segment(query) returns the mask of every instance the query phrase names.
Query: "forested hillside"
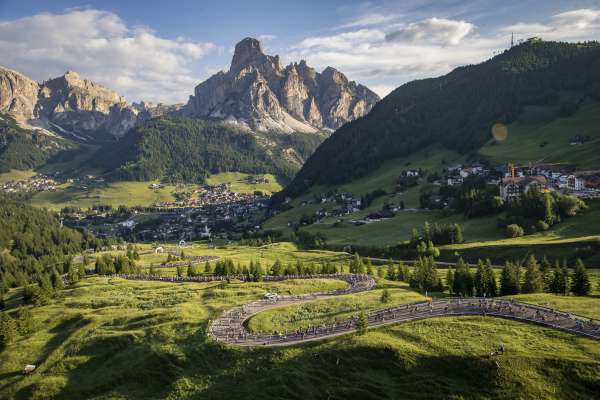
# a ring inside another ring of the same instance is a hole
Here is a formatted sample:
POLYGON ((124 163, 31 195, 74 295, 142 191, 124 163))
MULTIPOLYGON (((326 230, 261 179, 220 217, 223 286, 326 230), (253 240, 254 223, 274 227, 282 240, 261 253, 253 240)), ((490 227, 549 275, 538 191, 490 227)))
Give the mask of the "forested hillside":
POLYGON ((101 242, 92 236, 86 235, 66 227, 62 227, 56 215, 42 209, 37 209, 0 195, 0 299, 12 286, 25 286, 31 283, 37 283, 41 289, 50 290, 58 285, 62 284, 61 274, 68 273, 71 266, 70 255, 81 252, 87 248, 97 248, 101 242))
POLYGON ((305 164, 293 181, 285 190, 285 194, 295 196, 316 184, 341 184, 362 176, 380 166, 385 160, 406 156, 433 144, 439 144, 464 154, 477 150, 491 139, 491 126, 496 123, 508 124, 519 120, 524 110, 536 105, 555 117, 573 115, 583 103, 591 99, 600 100, 600 44, 596 42, 577 44, 547 42, 532 40, 511 49, 479 65, 461 67, 442 77, 410 82, 398 88, 377 104, 367 116, 345 125, 324 142, 305 164))
POLYGON ((62 138, 50 136, 46 134, 20 128, 13 119, 5 115, 0 115, 0 172, 5 172, 11 169, 27 170, 41 166, 53 156, 62 150, 69 147, 68 141, 62 138))
POLYGON ((99 151, 93 161, 93 165, 108 169, 113 180, 141 180, 164 179, 171 181, 202 182, 208 174, 231 171, 251 173, 271 173, 291 178, 298 169, 300 162, 311 154, 324 137, 313 134, 275 134, 258 136, 248 130, 228 123, 186 118, 157 118, 134 128, 118 142, 107 145, 99 151))

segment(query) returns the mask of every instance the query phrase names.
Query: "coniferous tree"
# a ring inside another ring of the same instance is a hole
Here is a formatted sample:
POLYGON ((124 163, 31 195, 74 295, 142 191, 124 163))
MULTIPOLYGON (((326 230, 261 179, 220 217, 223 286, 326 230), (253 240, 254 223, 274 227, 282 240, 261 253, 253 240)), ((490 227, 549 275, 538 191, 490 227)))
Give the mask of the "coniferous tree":
POLYGON ((366 269, 366 273, 371 276, 375 274, 374 273, 372 263, 370 258, 367 258, 366 269))
POLYGON ((587 271, 583 262, 581 259, 577 259, 572 279, 572 287, 571 289, 574 294, 578 296, 585 296, 589 294, 591 290, 591 285, 587 271))
POLYGON ((0 313, 0 349, 8 344, 14 340, 18 333, 18 329, 16 321, 6 313, 0 313))
POLYGON ((550 291, 555 294, 566 295, 570 292, 569 277, 569 273, 567 268, 559 267, 554 269, 552 276, 552 280, 549 287, 550 291))
POLYGON ((535 293, 543 291, 544 287, 544 280, 535 256, 532 254, 527 259, 523 285, 522 290, 523 293, 535 293))
POLYGON ((386 287, 382 292, 380 299, 381 303, 387 303, 391 301, 391 295, 388 289, 386 287))
POLYGON ((433 257, 419 257, 414 266, 414 270, 409 283, 412 288, 418 289, 423 292, 428 291, 443 291, 443 286, 441 280, 438 276, 437 271, 433 257))
POLYGON ((391 280, 399 280, 399 277, 397 276, 396 269, 393 264, 389 264, 387 270, 386 279, 391 280))
POLYGON ((27 307, 20 306, 16 314, 17 329, 20 335, 27 336, 35 331, 35 322, 31 310, 27 307))
POLYGON ((357 329, 357 334, 359 335, 363 335, 367 333, 368 325, 368 317, 366 313, 367 312, 361 311, 360 315, 359 313, 357 324, 356 323, 357 329))
POLYGON ((451 266, 449 266, 446 275, 446 287, 447 285, 449 291, 452 295, 453 292, 454 286, 454 274, 453 270, 451 266))
POLYGON ((503 296, 508 295, 519 294, 521 286, 520 282, 521 274, 520 267, 513 263, 507 262, 505 266, 502 271, 501 278, 501 283, 500 294, 503 296))
POLYGON ((469 267, 462 258, 459 258, 456 267, 454 274, 453 287, 453 293, 464 296, 470 296, 473 294, 474 284, 473 277, 469 267))
POLYGON ((271 275, 278 276, 282 274, 283 270, 282 265, 279 259, 277 259, 271 267, 271 270, 270 268, 271 275))
POLYGON ((553 279, 553 276, 551 272, 552 266, 552 265, 546 256, 544 255, 540 263, 540 270, 544 284, 543 292, 544 291, 550 291, 550 286, 553 279))

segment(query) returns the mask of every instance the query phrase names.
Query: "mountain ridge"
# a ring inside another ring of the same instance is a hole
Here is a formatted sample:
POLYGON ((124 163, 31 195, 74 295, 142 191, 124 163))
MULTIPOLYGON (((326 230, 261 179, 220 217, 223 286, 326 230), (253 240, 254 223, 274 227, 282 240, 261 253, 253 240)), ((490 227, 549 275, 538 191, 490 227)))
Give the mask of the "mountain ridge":
POLYGON ((186 107, 187 115, 195 117, 220 119, 245 125, 257 131, 279 131, 287 133, 296 131, 313 132, 320 130, 332 130, 367 113, 380 98, 367 87, 348 80, 346 76, 332 67, 328 67, 321 73, 308 66, 304 60, 282 67, 279 56, 264 55, 260 42, 252 38, 245 38, 236 45, 230 68, 227 72, 219 72, 197 86, 186 107))

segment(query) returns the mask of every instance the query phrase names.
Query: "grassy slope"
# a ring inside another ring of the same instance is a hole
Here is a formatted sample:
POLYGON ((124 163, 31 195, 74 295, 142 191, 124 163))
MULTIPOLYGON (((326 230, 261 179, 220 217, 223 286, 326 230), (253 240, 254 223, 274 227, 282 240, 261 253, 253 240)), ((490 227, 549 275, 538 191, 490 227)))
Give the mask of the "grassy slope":
POLYGON ((170 194, 176 187, 169 185, 157 190, 152 190, 149 186, 151 182, 114 182, 100 188, 91 188, 87 190, 83 190, 68 184, 62 185, 57 191, 51 192, 40 192, 34 195, 31 200, 32 205, 56 210, 66 206, 71 206, 85 208, 100 204, 109 204, 116 207, 120 205, 131 206, 139 205, 143 206, 147 206, 159 201, 169 201, 175 198, 170 194))
MULTIPOLYGON (((567 220, 546 232, 515 239, 504 239, 502 232, 497 229, 494 217, 465 220, 459 215, 447 216, 443 213, 434 211, 406 211, 386 221, 360 226, 354 226, 347 223, 336 223, 337 219, 329 218, 318 224, 301 228, 313 233, 320 232, 326 236, 329 244, 349 244, 382 246, 395 244, 408 239, 413 228, 422 226, 425 221, 445 223, 456 222, 464 226, 465 245, 448 247, 447 250, 462 250, 482 247, 548 245, 558 245, 567 242, 585 242, 599 237, 600 207, 596 202, 588 214, 567 220)), ((484 146, 479 153, 495 163, 536 161, 572 163, 584 168, 600 168, 598 149, 600 142, 600 104, 594 103, 583 106, 573 117, 560 118, 544 123, 515 123, 508 127, 509 135, 505 142, 484 146), (578 134, 591 136, 593 141, 580 146, 569 146, 569 139, 578 134), (545 141, 549 142, 543 148, 539 144, 545 141)), ((395 180, 403 169, 422 168, 431 171, 440 170, 445 166, 462 162, 462 157, 445 149, 433 148, 415 154, 408 158, 388 161, 380 168, 364 177, 339 187, 339 191, 348 191, 358 195, 382 188, 389 192, 393 190, 395 180)), ((313 194, 333 189, 333 187, 314 187, 309 194, 296 199, 292 203, 295 207, 268 220, 264 227, 291 233, 286 222, 299 219, 303 214, 311 214, 323 206, 319 204, 300 207, 300 202, 313 194)), ((418 207, 419 188, 412 188, 399 197, 386 196, 377 200, 364 212, 345 217, 343 221, 363 216, 380 208, 384 201, 396 202, 403 199, 407 208, 418 207)), ((599 266, 600 260, 594 260, 599 266)))
POLYGON ((539 161, 553 163, 568 163, 576 165, 584 169, 600 169, 600 158, 597 153, 600 146, 600 104, 594 103, 583 106, 573 117, 560 118, 544 123, 516 123, 509 126, 507 140, 493 145, 489 144, 480 149, 480 154, 489 158, 492 162, 499 163, 507 162, 524 163, 539 161), (582 145, 570 146, 568 140, 576 135, 589 135, 593 140, 582 145), (539 145, 547 141, 545 147, 539 145))
MULTIPOLYGON (((594 341, 550 329, 490 318, 440 318, 398 325, 371 331, 363 337, 347 336, 299 347, 267 349, 241 349, 222 346, 206 340, 205 331, 208 320, 228 308, 258 297, 275 285, 283 292, 299 293, 333 287, 331 281, 267 284, 232 284, 221 290, 215 283, 176 285, 102 278, 91 278, 61 293, 61 297, 50 304, 33 310, 39 330, 29 338, 21 338, 0 353, 0 397, 23 399, 57 398, 146 399, 150 398, 261 399, 279 398, 306 399, 329 397, 367 399, 384 398, 447 399, 513 398, 576 399, 592 398, 600 389, 600 349, 594 341), (40 367, 31 377, 22 377, 19 372, 23 365, 32 362, 40 367), (487 356, 502 341, 508 350, 504 355, 490 360, 487 356)), ((416 294, 394 289, 394 300, 401 302, 416 294)))
MULTIPOLYGON (((419 207, 419 187, 412 188, 401 194, 394 195, 397 178, 403 170, 421 168, 430 172, 437 171, 441 173, 443 167, 461 162, 463 158, 454 152, 439 148, 431 148, 404 159, 391 160, 375 171, 362 178, 339 187, 339 192, 348 192, 356 196, 361 196, 380 188, 384 190, 389 194, 375 200, 368 208, 357 213, 342 218, 343 221, 360 218, 380 209, 386 201, 396 203, 404 201, 406 209, 419 207)), ((388 221, 372 225, 357 227, 346 224, 331 226, 338 221, 333 218, 325 219, 322 225, 315 225, 304 229, 314 232, 322 232, 328 237, 328 241, 332 243, 363 243, 365 239, 377 244, 388 244, 407 239, 413 227, 422 225, 426 220, 436 219, 434 212, 426 211, 407 211, 388 221)), ((267 229, 275 229, 290 233, 286 223, 291 220, 296 220, 305 214, 309 215, 322 208, 329 209, 337 207, 333 204, 311 204, 304 206, 300 206, 301 201, 309 199, 314 195, 333 190, 334 187, 317 186, 305 195, 297 198, 292 201, 293 208, 269 219, 263 226, 267 229)))
MULTIPOLYGON (((387 304, 382 304, 380 300, 383 288, 372 291, 328 299, 287 307, 283 309, 275 309, 263 312, 254 316, 247 322, 249 330, 257 332, 266 332, 292 330, 302 327, 306 327, 324 323, 332 323, 336 320, 348 319, 361 311, 365 311, 384 308, 387 304)), ((425 300, 424 296, 408 289, 408 284, 401 282, 395 282, 389 281, 385 286, 389 291, 391 297, 390 304, 401 304, 425 300)))
MULTIPOLYGON (((148 206, 160 201, 171 201, 175 199, 172 194, 176 189, 176 185, 165 185, 162 189, 154 190, 149 187, 151 183, 159 181, 147 182, 120 181, 106 184, 104 187, 94 188, 83 190, 68 184, 61 185, 56 192, 41 192, 34 195, 31 201, 33 205, 56 210, 66 206, 71 206, 87 208, 97 204, 109 204, 115 206, 123 205, 130 206, 148 206)), ((208 184, 218 184, 228 182, 232 182, 232 190, 244 193, 253 192, 257 190, 269 193, 280 190, 281 186, 277 178, 271 175, 265 175, 270 182, 255 185, 251 185, 244 182, 244 178, 251 175, 240 173, 222 173, 211 176, 207 181, 208 184)), ((200 185, 186 185, 191 188, 200 189, 200 185)))
MULTIPOLYGON (((346 253, 321 250, 299 250, 296 245, 289 243, 276 243, 259 247, 250 247, 246 246, 230 245, 209 249, 207 245, 203 243, 198 243, 184 249, 185 255, 210 255, 217 256, 223 259, 231 259, 234 263, 244 265, 259 261, 263 267, 270 266, 277 260, 284 264, 295 264, 298 260, 306 264, 328 262, 335 264, 340 264, 349 260, 351 256, 346 253)), ((166 260, 167 254, 144 254, 140 256, 140 265, 146 267, 153 263, 157 264, 166 260)), ((119 253, 124 254, 124 252, 110 252, 114 254, 119 253)), ((164 245, 168 247, 175 247, 173 246, 164 245)))
POLYGON ((25 180, 37 174, 32 170, 14 170, 14 169, 9 172, 0 173, 0 184, 6 183, 10 181, 14 181, 25 180))
POLYGON ((271 174, 258 174, 254 176, 262 177, 267 179, 268 183, 251 184, 246 181, 246 178, 254 175, 251 174, 236 172, 225 172, 213 175, 206 179, 206 183, 210 185, 215 185, 225 183, 231 183, 231 190, 240 193, 252 193, 257 190, 270 194, 280 191, 282 188, 282 184, 278 178, 271 174))

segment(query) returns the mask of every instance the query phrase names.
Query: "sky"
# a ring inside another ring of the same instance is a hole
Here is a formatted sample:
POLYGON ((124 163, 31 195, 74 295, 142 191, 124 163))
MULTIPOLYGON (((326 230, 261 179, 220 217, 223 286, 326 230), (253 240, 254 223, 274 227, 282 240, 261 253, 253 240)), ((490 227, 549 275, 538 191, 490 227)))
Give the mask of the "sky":
POLYGON ((548 40, 573 41, 600 40, 600 0, 374 0, 370 1, 334 0, 174 1, 136 0, 70 1, 0 0, 0 65, 14 69, 40 82, 64 74, 67 70, 78 71, 82 76, 111 88, 131 101, 147 101, 169 103, 186 102, 195 86, 218 71, 228 69, 235 44, 245 37, 259 38, 266 54, 280 54, 283 64, 304 59, 318 71, 330 65, 383 96, 402 84, 412 80, 443 75, 458 66, 482 62, 509 47, 512 32, 516 41, 535 36, 548 40))

